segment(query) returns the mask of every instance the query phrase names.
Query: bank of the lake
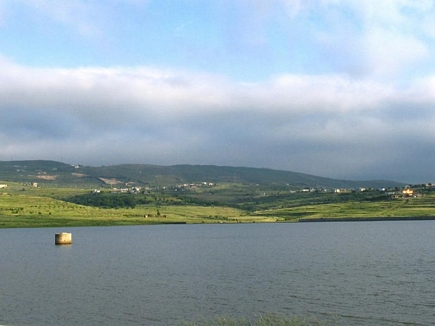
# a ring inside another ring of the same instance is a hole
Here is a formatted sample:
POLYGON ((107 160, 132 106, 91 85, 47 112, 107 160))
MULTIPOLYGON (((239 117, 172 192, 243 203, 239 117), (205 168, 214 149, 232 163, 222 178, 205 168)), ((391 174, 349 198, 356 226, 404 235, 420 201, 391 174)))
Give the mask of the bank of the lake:
POLYGON ((369 222, 382 221, 386 222, 391 221, 416 221, 435 220, 435 216, 399 216, 397 217, 353 217, 331 218, 311 218, 299 219, 298 222, 369 222))

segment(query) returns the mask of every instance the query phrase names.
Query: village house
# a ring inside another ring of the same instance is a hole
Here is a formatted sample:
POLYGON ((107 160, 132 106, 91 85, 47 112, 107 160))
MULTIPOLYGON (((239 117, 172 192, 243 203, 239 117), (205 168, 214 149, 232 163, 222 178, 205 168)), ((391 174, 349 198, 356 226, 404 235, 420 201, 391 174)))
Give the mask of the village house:
POLYGON ((403 189, 402 192, 403 196, 406 197, 412 197, 414 194, 414 190, 413 190, 409 188, 405 188, 407 189, 403 189))

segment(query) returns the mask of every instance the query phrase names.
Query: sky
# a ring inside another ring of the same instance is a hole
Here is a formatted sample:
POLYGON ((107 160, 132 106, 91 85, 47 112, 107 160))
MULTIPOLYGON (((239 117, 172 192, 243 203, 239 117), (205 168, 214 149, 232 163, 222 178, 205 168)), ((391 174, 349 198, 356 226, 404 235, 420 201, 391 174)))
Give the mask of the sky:
POLYGON ((43 159, 95 166, 128 163, 167 165, 180 164, 204 164, 269 168, 349 180, 385 179, 409 183, 435 182, 435 1, 431 0, 52 0, 0 0, 0 161, 43 159))

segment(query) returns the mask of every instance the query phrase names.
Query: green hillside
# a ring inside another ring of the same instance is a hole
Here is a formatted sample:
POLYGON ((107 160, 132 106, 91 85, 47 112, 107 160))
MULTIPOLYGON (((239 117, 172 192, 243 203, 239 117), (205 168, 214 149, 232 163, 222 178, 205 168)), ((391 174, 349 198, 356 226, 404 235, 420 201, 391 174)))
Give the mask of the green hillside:
POLYGON ((267 169, 190 165, 160 166, 130 164, 101 167, 76 166, 54 161, 15 161, 0 163, 0 228, 19 227, 122 225, 181 223, 230 223, 287 222, 329 218, 435 218, 435 187, 431 184, 420 184, 404 189, 402 184, 389 181, 347 181, 324 178, 305 174, 267 169))
POLYGON ((340 180, 332 179, 300 173, 262 168, 235 167, 204 165, 184 165, 160 166, 141 164, 126 164, 97 167, 72 165, 54 161, 38 160, 31 160, 27 161, 0 161, 0 180, 28 183, 36 182, 41 185, 59 186, 94 187, 121 187, 127 184, 140 186, 165 187, 181 184, 199 183, 203 182, 212 183, 225 183, 272 185, 278 186, 330 188, 384 188, 403 187, 402 183, 391 181, 380 180, 358 181, 340 180))

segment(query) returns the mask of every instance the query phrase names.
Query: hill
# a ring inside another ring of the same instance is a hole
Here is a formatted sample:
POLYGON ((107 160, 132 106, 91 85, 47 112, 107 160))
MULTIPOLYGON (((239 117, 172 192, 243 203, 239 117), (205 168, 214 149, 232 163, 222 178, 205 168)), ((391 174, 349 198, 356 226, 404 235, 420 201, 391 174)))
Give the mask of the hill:
POLYGON ((54 161, 42 160, 28 160, 24 161, 0 161, 0 180, 13 182, 46 184, 51 186, 104 187, 121 187, 126 185, 151 186, 174 186, 179 184, 204 182, 211 183, 223 183, 256 184, 264 186, 279 186, 329 188, 391 188, 404 186, 404 184, 395 181, 379 180, 356 181, 331 179, 302 173, 261 168, 236 167, 207 165, 183 165, 161 166, 141 164, 124 164, 98 167, 74 165, 54 161))

